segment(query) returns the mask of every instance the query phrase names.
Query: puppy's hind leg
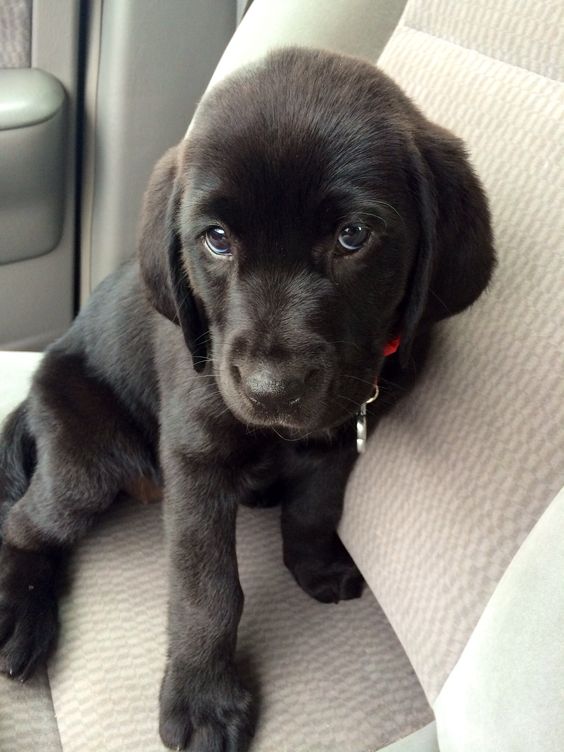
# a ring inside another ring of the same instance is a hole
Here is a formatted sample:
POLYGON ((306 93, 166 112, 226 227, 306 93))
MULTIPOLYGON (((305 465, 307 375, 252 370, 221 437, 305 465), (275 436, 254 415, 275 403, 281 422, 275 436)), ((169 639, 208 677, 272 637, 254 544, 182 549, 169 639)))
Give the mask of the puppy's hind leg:
POLYGON ((137 477, 154 472, 153 451, 150 440, 109 387, 91 374, 80 356, 51 351, 46 356, 37 374, 28 400, 29 424, 36 443, 36 465, 29 486, 22 497, 9 510, 1 529, 0 566, 0 672, 23 679, 30 675, 38 663, 45 659, 55 640, 57 625, 57 588, 66 552, 86 530, 97 514, 108 507, 121 489, 126 487, 137 477))

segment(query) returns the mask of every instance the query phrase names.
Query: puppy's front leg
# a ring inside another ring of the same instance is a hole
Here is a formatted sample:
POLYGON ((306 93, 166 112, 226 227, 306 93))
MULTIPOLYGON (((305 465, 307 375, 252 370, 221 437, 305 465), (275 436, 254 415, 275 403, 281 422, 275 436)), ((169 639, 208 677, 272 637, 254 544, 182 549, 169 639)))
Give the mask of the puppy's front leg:
POLYGON ((254 729, 252 697, 241 684, 234 665, 237 630, 243 606, 243 595, 239 581, 235 545, 235 529, 238 498, 228 475, 212 463, 194 462, 178 453, 166 452, 163 461, 165 477, 165 516, 169 549, 169 643, 168 660, 160 696, 160 733, 164 744, 173 749, 188 749, 194 752, 217 750, 242 752, 248 748, 254 729))
POLYGON ((342 512, 346 482, 356 458, 354 449, 329 448, 315 454, 291 483, 287 497, 283 502, 281 519, 284 562, 304 591, 321 602, 329 603, 359 597, 362 593, 364 582, 362 576, 336 533, 342 512))

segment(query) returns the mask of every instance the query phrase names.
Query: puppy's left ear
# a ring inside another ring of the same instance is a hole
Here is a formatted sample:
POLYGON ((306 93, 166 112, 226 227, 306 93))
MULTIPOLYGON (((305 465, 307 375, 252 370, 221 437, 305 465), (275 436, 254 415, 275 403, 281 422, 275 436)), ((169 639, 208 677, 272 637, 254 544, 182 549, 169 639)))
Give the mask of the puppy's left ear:
POLYGON ((463 144, 449 132, 431 123, 427 123, 417 134, 412 155, 412 187, 418 206, 420 233, 417 255, 405 303, 400 354, 402 364, 406 366, 414 337, 419 329, 462 311, 474 302, 488 285, 495 265, 495 255, 488 203, 480 182, 470 166, 463 144))
POLYGON ((199 372, 204 369, 207 358, 207 325, 202 306, 196 299, 183 258, 182 245, 178 224, 180 203, 183 195, 183 182, 179 174, 182 145, 169 150, 155 166, 145 193, 138 247, 138 254, 142 277, 152 305, 163 315, 181 327, 186 344, 192 355, 195 370, 199 372))

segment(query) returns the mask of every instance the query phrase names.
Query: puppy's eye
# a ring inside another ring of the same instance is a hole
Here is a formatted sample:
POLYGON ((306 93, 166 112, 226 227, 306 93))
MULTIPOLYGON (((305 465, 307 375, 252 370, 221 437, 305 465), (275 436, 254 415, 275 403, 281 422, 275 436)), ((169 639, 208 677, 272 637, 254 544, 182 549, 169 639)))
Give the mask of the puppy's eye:
POLYGON ((229 237, 224 229, 218 226, 215 226, 208 229, 205 233, 204 237, 207 248, 214 254, 220 256, 231 256, 231 245, 229 237))
POLYGON ((360 250, 367 242, 371 234, 370 228, 360 223, 352 223, 343 227, 339 232, 337 240, 342 249, 349 253, 360 250))

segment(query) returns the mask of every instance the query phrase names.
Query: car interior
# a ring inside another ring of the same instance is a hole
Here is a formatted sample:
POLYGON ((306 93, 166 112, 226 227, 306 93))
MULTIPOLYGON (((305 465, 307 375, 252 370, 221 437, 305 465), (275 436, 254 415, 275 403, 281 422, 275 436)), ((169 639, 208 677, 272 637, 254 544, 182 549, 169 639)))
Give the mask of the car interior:
MULTIPOLYGON (((326 605, 306 597, 283 566, 278 508, 239 510, 236 550, 245 602, 236 649, 242 675, 259 698, 259 720, 250 752, 562 752, 564 745, 564 19, 562 0, 457 0, 0 0, 0 422, 25 397, 43 350, 66 331, 98 283, 135 253, 142 198, 155 162, 185 135, 202 94, 236 69, 286 45, 319 48, 362 58, 391 76, 428 117, 461 137, 489 198, 498 263, 491 286, 469 310, 439 324, 427 367, 412 393, 383 419, 349 478, 339 536, 367 582, 362 598, 326 605)), ((142 504, 123 495, 77 545, 61 603, 58 647, 39 674, 23 684, 0 675, 0 752, 156 752, 165 748, 158 736, 158 680, 165 661, 167 577, 161 504, 142 504)))

